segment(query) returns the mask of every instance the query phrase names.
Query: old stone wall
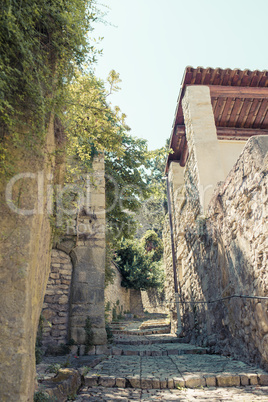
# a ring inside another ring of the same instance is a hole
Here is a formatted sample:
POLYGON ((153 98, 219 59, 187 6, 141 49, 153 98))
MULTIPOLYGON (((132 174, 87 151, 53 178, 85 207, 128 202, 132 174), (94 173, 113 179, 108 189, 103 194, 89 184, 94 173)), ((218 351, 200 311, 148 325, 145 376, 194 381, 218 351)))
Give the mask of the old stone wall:
POLYGON ((142 304, 144 312, 162 314, 168 313, 169 311, 166 305, 165 300, 165 292, 157 289, 152 288, 145 291, 141 291, 141 296, 142 304))
POLYGON ((165 294, 157 289, 150 289, 143 291, 132 289, 128 289, 122 286, 121 287, 122 276, 119 270, 115 266, 113 267, 115 274, 114 281, 105 288, 105 312, 108 322, 112 321, 113 317, 122 315, 126 312, 139 316, 139 315, 143 316, 145 312, 154 313, 167 313, 168 311, 165 305, 165 294))
POLYGON ((44 346, 65 343, 71 340, 75 342, 81 351, 85 349, 86 339, 86 333, 85 329, 86 321, 89 317, 92 328, 94 345, 104 345, 107 341, 105 326, 104 305, 105 246, 105 195, 104 162, 103 156, 99 155, 94 158, 92 166, 92 173, 84 175, 84 180, 75 184, 71 189, 78 194, 79 213, 73 214, 73 219, 67 222, 67 229, 63 239, 56 245, 57 249, 52 250, 52 257, 51 268, 43 308, 43 315, 45 319, 43 341, 44 346))
POLYGON ((157 289, 151 288, 144 291, 134 289, 130 289, 130 312, 135 315, 139 316, 143 316, 146 312, 151 313, 158 313, 162 314, 167 312, 165 305, 165 294, 157 289))
POLYGON ((0 273, 1 290, 0 295, 1 314, 0 349, 0 400, 10 402, 31 401, 33 396, 35 375, 35 346, 36 334, 48 277, 50 264, 51 230, 47 212, 47 186, 53 184, 53 174, 54 158, 52 153, 55 149, 53 120, 51 119, 46 138, 46 153, 37 155, 31 150, 10 147, 10 152, 16 161, 16 175, 7 182, 1 181, 1 197, 0 208, 1 230, 0 253, 1 266, 0 273))
POLYGON ((42 313, 43 317, 44 317, 42 342, 44 346, 53 345, 60 345, 61 343, 66 344, 68 340, 69 314, 69 303, 71 287, 72 270, 73 268, 70 256, 64 252, 60 250, 53 249, 51 256, 51 267, 45 295, 42 313))
MULTIPOLYGON (((180 310, 182 318, 183 334, 188 340, 204 346, 210 346, 212 351, 234 356, 268 367, 268 300, 233 297, 242 295, 257 296, 268 296, 268 223, 268 181, 267 177, 268 165, 268 138, 264 136, 250 138, 243 152, 224 182, 219 183, 210 202, 206 213, 202 215, 198 200, 200 195, 196 193, 196 187, 192 185, 192 176, 196 170, 196 164, 191 154, 184 170, 184 185, 173 187, 172 200, 174 206, 173 215, 177 273, 181 296, 180 310), (210 303, 198 304, 194 301, 210 302, 222 298, 226 299, 210 303)), ((166 225, 164 237, 165 245, 165 258, 167 273, 166 294, 169 301, 174 302, 174 291, 169 227, 166 225)), ((176 326, 176 308, 172 305, 173 331, 176 326)))
POLYGON ((93 341, 94 345, 104 345, 107 341, 107 337, 105 327, 104 304, 105 270, 105 257, 106 249, 105 232, 106 228, 105 213, 105 189, 104 166, 104 158, 102 154, 94 158, 93 165, 93 169, 89 185, 90 187, 89 191, 90 195, 89 207, 82 212, 77 220, 74 224, 76 239, 75 245, 71 250, 70 254, 73 264, 73 276, 70 300, 70 338, 74 339, 79 345, 85 345, 85 331, 84 327, 88 316, 91 322, 94 336, 93 341))
POLYGON ((122 281, 122 276, 117 267, 114 264, 112 267, 114 274, 113 283, 108 284, 105 289, 105 312, 108 323, 112 321, 113 317, 119 316, 124 314, 124 312, 130 312, 130 290, 120 285, 122 281))

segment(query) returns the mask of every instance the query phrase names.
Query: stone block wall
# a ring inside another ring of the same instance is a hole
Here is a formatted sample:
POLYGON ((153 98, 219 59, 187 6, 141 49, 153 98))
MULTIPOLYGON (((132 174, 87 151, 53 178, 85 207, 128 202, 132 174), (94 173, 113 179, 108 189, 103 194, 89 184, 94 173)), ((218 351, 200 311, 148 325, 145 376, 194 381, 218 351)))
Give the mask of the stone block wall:
POLYGON ((130 312, 130 290, 120 285, 122 281, 122 276, 117 267, 113 264, 112 268, 114 273, 113 283, 108 284, 105 289, 105 311, 106 317, 108 322, 111 322, 113 318, 113 315, 122 315, 125 312, 130 312), (114 310, 114 314, 113 313, 114 310))
MULTIPOLYGON (((264 136, 250 138, 243 152, 224 182, 218 184, 205 214, 201 213, 202 209, 198 203, 199 196, 192 184, 191 175, 197 170, 193 158, 189 157, 184 174, 184 185, 173 187, 172 196, 174 208, 173 213, 177 274, 181 296, 180 310, 182 319, 183 335, 191 342, 210 347, 212 351, 234 356, 250 362, 257 363, 268 369, 268 301, 259 299, 233 298, 233 295, 268 296, 268 189, 268 138, 264 136), (223 300, 207 304, 198 304, 193 301, 212 301, 223 298, 223 300)), ((165 260, 167 273, 166 294, 169 301, 174 303, 174 294, 170 235, 167 221, 164 237, 165 249, 165 260)), ((176 310, 173 303, 172 311, 173 331, 176 326, 176 310)))
POLYGON ((60 345, 61 343, 66 344, 68 340, 69 308, 69 303, 71 287, 72 270, 73 268, 70 256, 64 252, 60 250, 53 249, 51 256, 51 267, 44 300, 42 314, 44 318, 43 329, 43 345, 46 346, 50 344, 60 345))

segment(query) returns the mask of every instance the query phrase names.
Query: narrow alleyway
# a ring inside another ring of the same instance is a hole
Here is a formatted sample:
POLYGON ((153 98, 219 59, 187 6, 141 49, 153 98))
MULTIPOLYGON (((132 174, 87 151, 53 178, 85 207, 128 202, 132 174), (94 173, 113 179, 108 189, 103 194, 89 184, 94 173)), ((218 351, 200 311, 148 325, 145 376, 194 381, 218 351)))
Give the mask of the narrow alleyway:
POLYGON ((207 349, 188 344, 182 343, 182 340, 169 334, 169 328, 164 320, 148 320, 143 323, 136 321, 113 326, 114 339, 109 356, 98 364, 85 375, 85 383, 75 400, 79 402, 88 401, 152 401, 156 400, 169 401, 239 401, 243 402, 256 401, 268 401, 268 373, 258 368, 227 357, 207 354, 207 349))

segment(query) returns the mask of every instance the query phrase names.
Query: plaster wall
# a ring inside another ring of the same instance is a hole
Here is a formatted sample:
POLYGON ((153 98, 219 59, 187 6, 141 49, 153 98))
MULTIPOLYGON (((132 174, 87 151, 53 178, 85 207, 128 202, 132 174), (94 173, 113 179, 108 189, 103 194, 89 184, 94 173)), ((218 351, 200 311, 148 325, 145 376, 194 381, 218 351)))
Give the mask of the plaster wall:
POLYGON ((224 177, 226 178, 229 173, 236 162, 241 153, 245 147, 246 141, 233 141, 221 140, 217 142, 219 142, 220 154, 224 172, 224 177))
POLYGON ((200 85, 201 86, 187 86, 182 102, 186 133, 190 159, 194 161, 196 167, 195 172, 195 181, 191 183, 197 187, 201 213, 205 214, 209 201, 217 183, 225 179, 221 156, 212 107, 209 87, 200 85))

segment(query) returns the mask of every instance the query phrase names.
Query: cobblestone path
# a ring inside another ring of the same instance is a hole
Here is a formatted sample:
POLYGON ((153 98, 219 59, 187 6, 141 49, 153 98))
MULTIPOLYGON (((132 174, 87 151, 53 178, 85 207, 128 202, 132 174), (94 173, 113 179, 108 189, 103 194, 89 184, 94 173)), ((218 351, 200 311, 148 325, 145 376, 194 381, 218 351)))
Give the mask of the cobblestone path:
POLYGON ((76 399, 77 402, 88 401, 185 401, 239 401, 243 402, 256 401, 268 401, 268 373, 258 368, 227 357, 216 355, 209 355, 206 349, 183 343, 181 339, 174 337, 168 333, 169 328, 156 322, 151 323, 152 329, 147 321, 146 325, 140 327, 140 323, 133 323, 114 330, 114 341, 109 356, 98 364, 85 375, 85 384, 76 399))

